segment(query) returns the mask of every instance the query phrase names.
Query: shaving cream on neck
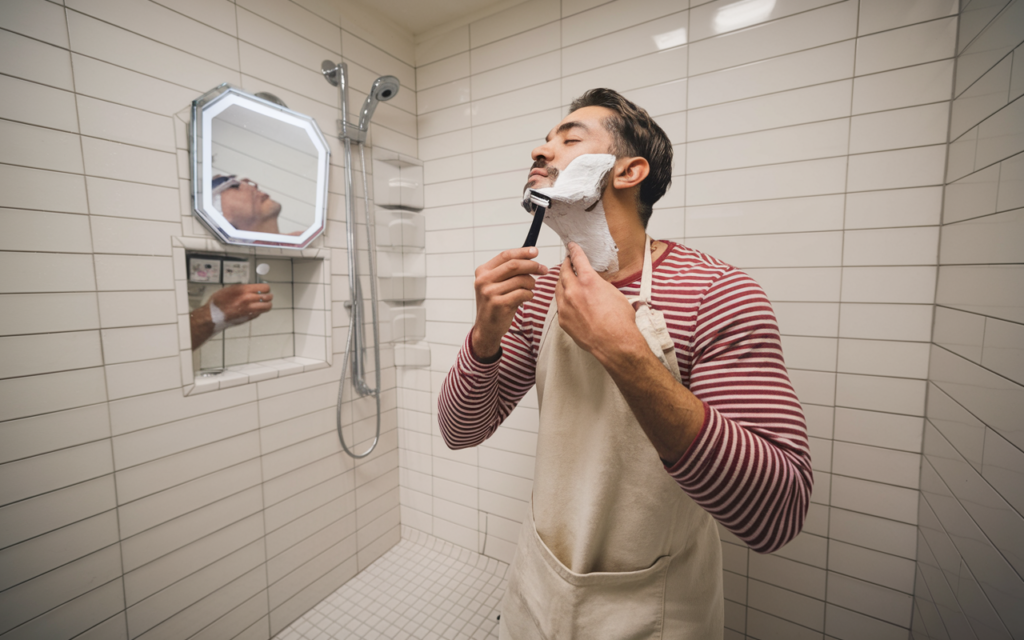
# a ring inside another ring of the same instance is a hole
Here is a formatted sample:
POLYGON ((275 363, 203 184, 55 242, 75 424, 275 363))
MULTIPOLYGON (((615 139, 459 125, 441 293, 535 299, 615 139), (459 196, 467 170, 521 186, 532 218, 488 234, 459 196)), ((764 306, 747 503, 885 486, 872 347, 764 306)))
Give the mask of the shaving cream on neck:
MULTIPOLYGON (((596 272, 613 272, 618 270, 618 250, 609 230, 601 200, 604 178, 613 167, 616 159, 612 154, 586 154, 577 157, 563 170, 559 173, 554 186, 533 190, 551 198, 551 206, 547 208, 544 222, 559 235, 564 244, 575 242, 581 247, 596 272)), ((524 207, 529 200, 530 188, 524 195, 524 207)))

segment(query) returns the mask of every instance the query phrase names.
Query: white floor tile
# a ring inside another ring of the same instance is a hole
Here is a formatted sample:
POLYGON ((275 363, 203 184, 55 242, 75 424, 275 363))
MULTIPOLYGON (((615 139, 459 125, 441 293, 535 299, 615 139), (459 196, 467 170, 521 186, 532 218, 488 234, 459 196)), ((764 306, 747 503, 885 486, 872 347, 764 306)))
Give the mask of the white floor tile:
POLYGON ((380 638, 450 638, 496 639, 498 607, 503 596, 507 564, 475 553, 412 529, 405 529, 403 540, 379 559, 276 636, 275 640, 354 638, 369 640, 380 638))

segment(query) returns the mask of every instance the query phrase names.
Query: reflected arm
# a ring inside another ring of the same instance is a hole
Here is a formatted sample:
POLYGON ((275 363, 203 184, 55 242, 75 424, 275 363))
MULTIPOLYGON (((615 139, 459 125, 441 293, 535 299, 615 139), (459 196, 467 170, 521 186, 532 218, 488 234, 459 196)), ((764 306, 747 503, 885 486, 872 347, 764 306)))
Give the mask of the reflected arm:
POLYGON ((208 303, 192 311, 189 315, 190 319, 191 345, 193 352, 215 334, 214 324, 211 318, 209 305, 209 301, 208 303))
POLYGON ((229 327, 247 322, 272 309, 273 296, 267 283, 237 284, 228 286, 216 291, 204 305, 190 312, 190 326, 192 350, 196 350, 217 333, 229 327))

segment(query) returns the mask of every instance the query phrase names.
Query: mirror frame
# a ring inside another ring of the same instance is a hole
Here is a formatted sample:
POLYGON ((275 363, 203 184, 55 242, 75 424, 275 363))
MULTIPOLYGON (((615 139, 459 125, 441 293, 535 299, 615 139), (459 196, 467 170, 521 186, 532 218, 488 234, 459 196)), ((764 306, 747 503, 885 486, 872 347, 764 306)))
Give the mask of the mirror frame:
POLYGON ((204 94, 192 102, 189 141, 192 205, 193 213, 220 242, 233 245, 274 247, 294 249, 304 249, 324 231, 326 225, 328 196, 328 179, 330 171, 330 150, 326 139, 313 118, 268 101, 225 83, 204 94), (204 134, 211 129, 213 118, 234 104, 268 117, 290 123, 303 129, 318 152, 317 189, 313 223, 299 236, 241 230, 234 227, 212 204, 212 195, 207 186, 212 180, 212 175, 204 175, 203 167, 212 167, 212 137, 204 134))

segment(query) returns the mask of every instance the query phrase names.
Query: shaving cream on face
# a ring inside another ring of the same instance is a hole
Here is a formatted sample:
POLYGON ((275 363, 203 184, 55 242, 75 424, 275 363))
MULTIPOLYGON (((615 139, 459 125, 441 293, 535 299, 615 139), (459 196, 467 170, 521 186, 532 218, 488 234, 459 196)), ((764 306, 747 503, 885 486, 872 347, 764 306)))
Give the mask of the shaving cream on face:
MULTIPOLYGON (((618 249, 609 231, 601 199, 605 177, 615 164, 616 156, 608 154, 586 154, 577 157, 563 170, 559 173, 554 186, 533 190, 550 198, 551 206, 547 208, 544 222, 559 235, 564 244, 575 242, 581 247, 596 272, 618 271, 618 249)), ((530 189, 526 189, 523 202, 529 201, 530 189)))

